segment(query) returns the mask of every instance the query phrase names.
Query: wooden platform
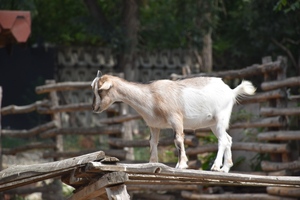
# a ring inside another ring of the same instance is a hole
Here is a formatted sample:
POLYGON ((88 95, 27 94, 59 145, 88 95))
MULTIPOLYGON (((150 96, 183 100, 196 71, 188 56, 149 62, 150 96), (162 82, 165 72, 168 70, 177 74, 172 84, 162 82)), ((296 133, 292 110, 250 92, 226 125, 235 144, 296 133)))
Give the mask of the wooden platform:
POLYGON ((160 185, 164 186, 171 185, 175 187, 177 185, 217 185, 256 186, 266 186, 300 188, 300 178, 288 176, 271 176, 253 175, 234 173, 225 173, 197 170, 181 170, 172 168, 160 163, 130 164, 119 163, 117 158, 111 157, 106 157, 103 151, 97 152, 77 157, 55 162, 30 165, 20 165, 11 167, 0 172, 0 192, 35 182, 56 177, 60 177, 63 182, 75 188, 74 194, 69 200, 85 200, 99 197, 111 199, 117 197, 125 200, 129 198, 126 187, 142 187, 146 185, 160 185))

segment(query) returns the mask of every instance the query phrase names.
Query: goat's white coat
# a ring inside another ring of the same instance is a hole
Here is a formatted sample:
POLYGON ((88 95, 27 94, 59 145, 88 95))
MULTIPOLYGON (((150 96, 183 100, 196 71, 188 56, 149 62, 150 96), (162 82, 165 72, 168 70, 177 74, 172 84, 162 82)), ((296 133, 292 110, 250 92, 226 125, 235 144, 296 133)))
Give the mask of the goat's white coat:
POLYGON ((131 83, 114 76, 105 75, 100 78, 95 78, 92 84, 94 95, 93 110, 97 112, 101 112, 106 109, 115 101, 122 101, 128 104, 136 110, 143 118, 151 130, 150 149, 151 153, 150 162, 158 162, 157 153, 157 147, 160 129, 167 128, 173 128, 176 134, 174 141, 179 153, 177 168, 187 168, 187 159, 184 148, 183 139, 184 138, 183 129, 194 129, 210 127, 218 139, 218 154, 213 166, 212 170, 228 172, 232 165, 231 150, 232 141, 226 130, 228 127, 232 108, 236 100, 240 96, 254 94, 255 89, 251 83, 247 81, 243 81, 238 87, 232 89, 228 86, 219 78, 203 77, 188 79, 178 81, 160 80, 145 85, 141 84, 131 83), (224 155, 224 163, 221 169, 223 157, 224 155))

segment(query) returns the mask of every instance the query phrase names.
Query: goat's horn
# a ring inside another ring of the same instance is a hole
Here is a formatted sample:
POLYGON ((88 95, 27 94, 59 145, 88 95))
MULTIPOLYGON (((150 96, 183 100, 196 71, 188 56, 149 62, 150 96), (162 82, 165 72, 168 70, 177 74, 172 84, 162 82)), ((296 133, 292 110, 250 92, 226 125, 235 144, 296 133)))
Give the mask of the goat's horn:
POLYGON ((99 78, 102 76, 102 72, 99 70, 98 69, 97 76, 99 78))

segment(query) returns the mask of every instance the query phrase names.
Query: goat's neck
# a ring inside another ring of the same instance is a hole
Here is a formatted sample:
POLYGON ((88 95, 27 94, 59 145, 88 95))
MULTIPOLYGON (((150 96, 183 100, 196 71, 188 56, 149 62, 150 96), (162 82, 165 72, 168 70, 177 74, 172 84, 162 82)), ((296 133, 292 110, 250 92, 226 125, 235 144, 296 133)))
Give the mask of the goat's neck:
POLYGON ((135 109, 139 114, 143 115, 148 112, 149 112, 149 106, 151 106, 151 95, 149 85, 138 84, 125 81, 123 81, 118 84, 117 90, 118 96, 118 100, 119 100, 129 105, 135 109))

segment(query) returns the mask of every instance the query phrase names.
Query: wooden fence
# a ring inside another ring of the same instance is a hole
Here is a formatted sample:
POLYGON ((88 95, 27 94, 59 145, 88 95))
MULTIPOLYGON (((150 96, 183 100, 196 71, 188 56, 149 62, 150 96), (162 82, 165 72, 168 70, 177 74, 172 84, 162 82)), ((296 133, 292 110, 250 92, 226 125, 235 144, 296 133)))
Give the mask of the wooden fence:
MULTIPOLYGON (((286 73, 286 60, 280 56, 277 61, 272 62, 269 58, 263 60, 263 64, 258 64, 239 70, 234 70, 223 72, 216 72, 209 74, 195 74, 183 76, 177 75, 172 75, 172 79, 200 76, 216 76, 221 77, 227 82, 234 82, 233 80, 248 79, 252 77, 261 77, 264 81, 261 83, 258 94, 244 99, 239 103, 244 104, 260 103, 261 106, 259 118, 254 121, 235 122, 230 125, 230 129, 251 128, 258 128, 262 130, 257 136, 257 141, 253 142, 234 142, 232 146, 232 150, 238 150, 251 151, 270 155, 270 159, 261 162, 262 174, 273 175, 296 175, 300 170, 299 152, 300 130, 299 125, 294 126, 292 130, 288 130, 291 126, 291 118, 298 120, 296 116, 300 116, 300 107, 288 107, 289 103, 299 101, 300 96, 289 94, 287 88, 300 86, 300 77, 285 77, 286 73)), ((132 148, 137 147, 149 147, 149 140, 132 140, 132 129, 130 121, 140 119, 139 115, 128 113, 128 107, 121 104, 116 104, 107 111, 108 118, 101 118, 99 120, 103 126, 87 127, 63 127, 61 121, 61 113, 91 110, 91 102, 83 102, 64 105, 59 100, 59 95, 64 92, 75 90, 90 90, 90 82, 70 82, 56 83, 53 81, 47 81, 46 85, 36 87, 36 94, 49 94, 49 98, 26 106, 17 106, 13 105, 2 108, 1 113, 4 118, 7 115, 28 113, 35 111, 41 114, 51 115, 51 121, 28 130, 2 130, 2 138, 9 137, 26 138, 37 137, 40 141, 8 149, 2 149, 2 155, 14 155, 28 150, 37 149, 43 152, 43 157, 58 160, 64 158, 72 157, 104 149, 91 148, 80 151, 67 151, 63 149, 64 136, 69 135, 109 135, 108 141, 110 148, 105 150, 106 154, 127 162, 133 162, 134 158, 132 148)), ((186 152, 190 160, 189 167, 193 169, 199 169, 201 165, 197 155, 217 151, 217 144, 208 144, 204 145, 199 142, 203 136, 209 134, 210 130, 206 129, 196 130, 195 133, 186 132, 185 143, 187 147, 186 152)), ((208 195, 213 192, 216 187, 210 187, 209 193, 206 187, 201 189, 189 186, 180 188, 184 191, 180 194, 186 199, 195 199, 200 198, 199 195, 208 195)), ((275 195, 299 197, 293 193, 292 189, 276 187, 269 187, 265 193, 270 194, 267 199, 277 199, 275 195)), ((156 191, 161 190, 161 186, 144 187, 143 185, 136 185, 134 190, 152 190, 156 191)), ((173 145, 173 138, 165 138, 158 144, 161 146, 173 145)), ((210 199, 219 199, 219 195, 213 196, 211 195, 210 199)), ((252 194, 252 199, 257 198, 256 194, 252 194)), ((238 199, 242 199, 242 193, 238 199)))

